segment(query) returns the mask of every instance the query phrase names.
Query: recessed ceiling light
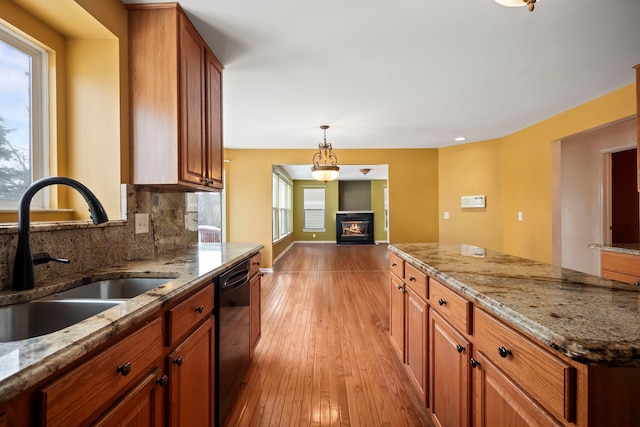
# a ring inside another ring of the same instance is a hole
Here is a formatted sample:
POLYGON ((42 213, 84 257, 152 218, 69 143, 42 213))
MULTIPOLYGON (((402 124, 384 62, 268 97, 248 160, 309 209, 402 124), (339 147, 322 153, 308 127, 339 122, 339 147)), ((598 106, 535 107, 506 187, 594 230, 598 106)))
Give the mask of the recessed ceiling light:
POLYGON ((457 138, 453 139, 457 142, 461 142, 466 140, 466 137, 462 137, 463 136, 459 137, 455 137, 457 138))

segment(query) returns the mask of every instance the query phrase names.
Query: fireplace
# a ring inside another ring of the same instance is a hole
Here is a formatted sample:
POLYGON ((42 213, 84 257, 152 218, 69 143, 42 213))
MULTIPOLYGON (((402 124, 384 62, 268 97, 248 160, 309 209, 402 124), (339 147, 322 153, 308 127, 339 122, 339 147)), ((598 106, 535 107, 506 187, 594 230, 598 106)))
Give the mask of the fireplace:
POLYGON ((339 211, 336 215, 336 240, 337 244, 374 244, 373 227, 373 212, 339 211))

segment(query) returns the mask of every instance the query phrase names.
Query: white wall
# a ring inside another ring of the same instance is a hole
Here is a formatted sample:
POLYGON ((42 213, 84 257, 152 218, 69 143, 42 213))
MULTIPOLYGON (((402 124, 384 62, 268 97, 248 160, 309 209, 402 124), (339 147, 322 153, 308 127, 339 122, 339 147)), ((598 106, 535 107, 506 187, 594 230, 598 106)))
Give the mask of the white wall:
POLYGON ((554 159, 555 164, 559 164, 559 171, 554 169, 554 189, 560 193, 555 195, 554 218, 560 222, 559 227, 554 227, 554 233, 560 233, 554 240, 554 254, 561 254, 561 259, 554 255, 554 262, 568 268, 596 275, 600 275, 600 254, 598 250, 587 248, 590 243, 605 243, 605 213, 607 205, 608 190, 606 185, 608 153, 634 147, 637 142, 637 126, 635 117, 605 127, 563 139, 560 143, 560 150, 554 150, 554 156, 560 156, 560 162, 554 159))

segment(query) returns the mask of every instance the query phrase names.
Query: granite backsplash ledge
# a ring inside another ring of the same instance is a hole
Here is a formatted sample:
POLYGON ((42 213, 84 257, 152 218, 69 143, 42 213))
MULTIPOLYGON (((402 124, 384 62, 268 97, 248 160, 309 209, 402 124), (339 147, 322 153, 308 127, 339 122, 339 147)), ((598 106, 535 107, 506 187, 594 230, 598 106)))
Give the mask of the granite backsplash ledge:
MULTIPOLYGON (((126 219, 115 219, 104 225, 94 225, 89 221, 32 223, 30 231, 30 244, 32 254, 47 252, 53 257, 70 259, 70 264, 52 262, 45 264, 34 266, 35 282, 36 287, 48 285, 51 281, 89 272, 94 269, 149 255, 158 254, 169 250, 196 244, 198 239, 197 232, 186 230, 184 224, 184 217, 186 213, 186 195, 182 192, 175 192, 123 184, 123 204, 126 200, 126 219), (149 213, 149 233, 135 234, 134 213, 149 213)), ((13 267, 17 244, 17 224, 1 224, 0 229, 0 258, 2 262, 0 270, 0 291, 9 291, 11 287, 13 267)))

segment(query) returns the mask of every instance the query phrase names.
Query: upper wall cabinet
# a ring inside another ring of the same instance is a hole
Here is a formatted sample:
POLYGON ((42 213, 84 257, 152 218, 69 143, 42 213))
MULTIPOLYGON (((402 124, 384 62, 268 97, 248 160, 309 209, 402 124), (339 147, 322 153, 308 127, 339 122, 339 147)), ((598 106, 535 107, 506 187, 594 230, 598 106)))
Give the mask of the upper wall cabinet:
POLYGON ((143 4, 129 4, 129 51, 131 115, 131 170, 133 183, 177 190, 195 191, 222 190, 222 66, 211 51, 179 5, 175 3, 149 5, 143 4))

